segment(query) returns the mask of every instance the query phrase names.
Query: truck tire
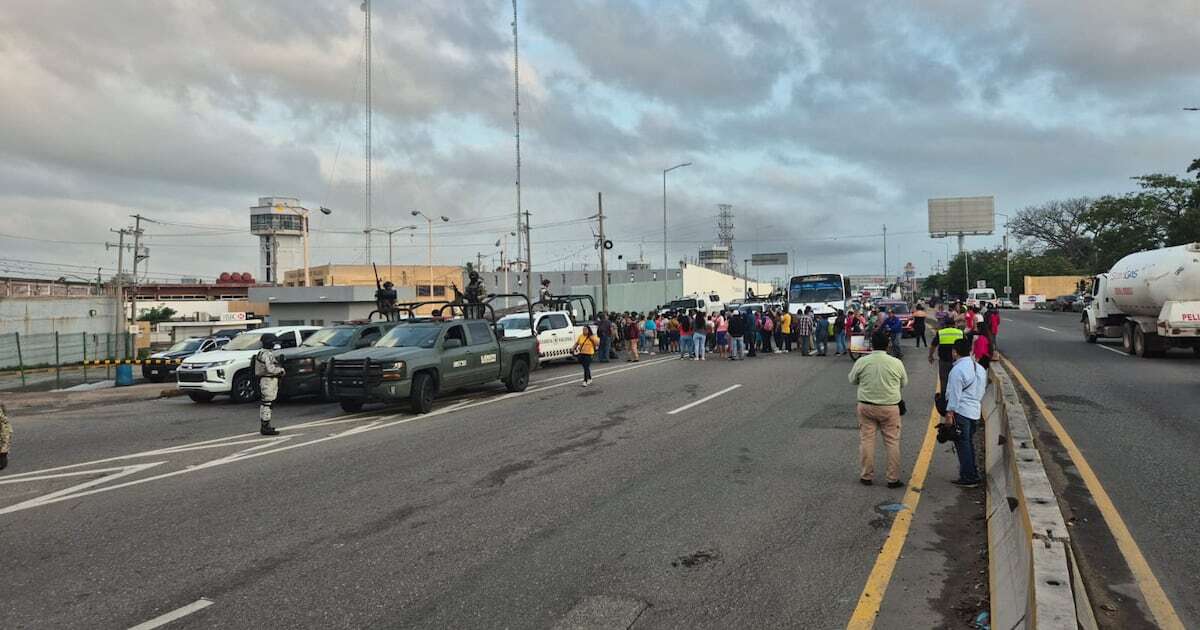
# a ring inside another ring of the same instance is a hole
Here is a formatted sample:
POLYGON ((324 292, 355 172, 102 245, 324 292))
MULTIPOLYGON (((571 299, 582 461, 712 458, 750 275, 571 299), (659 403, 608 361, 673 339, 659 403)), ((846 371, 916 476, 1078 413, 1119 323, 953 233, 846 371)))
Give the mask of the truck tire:
POLYGON ((1122 332, 1122 347, 1125 352, 1130 355, 1134 354, 1134 331, 1135 325, 1131 322, 1126 322, 1123 327, 1122 332))
POLYGON ((253 372, 247 369, 239 372, 235 375, 231 385, 230 397, 233 402, 239 404, 251 402, 259 396, 257 385, 254 381, 253 372))
POLYGON ((410 402, 412 410, 416 413, 421 414, 429 413, 432 409, 434 399, 436 395, 434 378, 429 372, 421 372, 414 375, 412 382, 410 393, 410 402))
POLYGON ((191 391, 186 394, 194 403, 211 403, 214 397, 213 393, 205 391, 191 391))
POLYGON ((362 410, 365 401, 359 400, 343 400, 339 402, 342 410, 348 413, 356 413, 362 410))
POLYGON ((1148 356, 1146 335, 1141 330, 1140 326, 1134 326, 1133 337, 1134 354, 1139 357, 1144 358, 1148 356))
POLYGON ((1090 322, 1085 318, 1083 324, 1083 334, 1086 342, 1091 343, 1097 343, 1098 337, 1092 329, 1090 322))
POLYGON ((509 377, 505 382, 507 392, 521 392, 525 390, 529 383, 529 375, 530 373, 528 360, 522 357, 517 357, 513 362, 509 377))

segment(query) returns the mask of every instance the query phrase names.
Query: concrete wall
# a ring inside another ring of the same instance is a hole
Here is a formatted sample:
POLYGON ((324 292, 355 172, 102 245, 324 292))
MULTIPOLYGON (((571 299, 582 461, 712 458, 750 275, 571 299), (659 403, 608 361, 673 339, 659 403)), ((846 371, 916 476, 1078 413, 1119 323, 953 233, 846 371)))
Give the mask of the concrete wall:
POLYGON ((310 303, 306 304, 295 303, 273 304, 266 326, 293 325, 331 325, 335 322, 359 319, 366 319, 375 308, 375 303, 349 302, 317 304, 310 303))
MULTIPOLYGON (((611 284, 608 288, 608 307, 610 311, 633 311, 646 312, 663 304, 663 282, 639 282, 635 283, 611 284)), ((603 309, 601 285, 578 285, 569 288, 571 294, 592 295, 597 309, 603 309)), ((666 282, 668 295, 673 299, 683 293, 683 280, 671 280, 666 282)))
MULTIPOLYGON (((723 303, 744 297, 746 286, 763 295, 772 289, 769 283, 747 282, 743 279, 695 265, 684 265, 678 278, 666 281, 667 302, 691 294, 707 295, 713 293, 720 295, 723 303)), ((664 304, 664 283, 660 281, 635 281, 610 284, 608 288, 608 307, 610 311, 649 311, 664 304)), ((592 295, 598 308, 602 308, 601 287, 596 283, 570 286, 570 293, 592 295)), ((630 272, 623 271, 612 274, 623 274, 627 279, 630 272)), ((599 273, 592 273, 590 277, 597 277, 599 273)), ((644 273, 639 271, 634 274, 644 273)))
POLYGON ((53 333, 67 334, 82 333, 97 334, 113 332, 115 300, 108 298, 97 297, 57 298, 34 298, 0 298, 0 334, 17 332, 23 335, 53 333))

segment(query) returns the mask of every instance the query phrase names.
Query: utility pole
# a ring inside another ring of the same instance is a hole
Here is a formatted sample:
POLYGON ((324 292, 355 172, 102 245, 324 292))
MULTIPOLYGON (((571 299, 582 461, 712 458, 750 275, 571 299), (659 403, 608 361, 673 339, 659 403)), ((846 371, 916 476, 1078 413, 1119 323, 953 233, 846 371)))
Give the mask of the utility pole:
MULTIPOLYGON (((137 288, 138 280, 137 276, 138 264, 144 257, 141 253, 140 244, 140 238, 143 233, 140 224, 143 218, 140 214, 131 215, 135 220, 135 227, 133 231, 134 242, 133 247, 133 266, 131 288, 131 318, 136 330, 137 322, 137 288)), ((133 332, 133 345, 136 356, 136 339, 137 333, 133 332)))
POLYGON ((525 218, 524 223, 526 252, 525 256, 526 274, 526 294, 528 299, 532 301, 535 294, 532 279, 531 239, 530 228, 530 220, 531 214, 528 210, 524 212, 525 218))
POLYGON ((597 192, 598 204, 599 242, 601 274, 601 294, 602 310, 607 313, 609 309, 608 302, 608 279, 606 257, 606 244, 604 228, 604 218, 602 200, 602 192, 597 192))
MULTIPOLYGON (((106 250, 116 246, 118 250, 118 263, 117 272, 114 277, 115 301, 116 307, 114 313, 114 331, 115 339, 114 344, 119 343, 120 334, 125 325, 125 312, 123 278, 123 253, 125 248, 124 237, 129 232, 125 229, 113 230, 109 232, 117 233, 119 237, 117 244, 105 242, 106 250)), ((113 349, 117 349, 115 344, 113 349)))

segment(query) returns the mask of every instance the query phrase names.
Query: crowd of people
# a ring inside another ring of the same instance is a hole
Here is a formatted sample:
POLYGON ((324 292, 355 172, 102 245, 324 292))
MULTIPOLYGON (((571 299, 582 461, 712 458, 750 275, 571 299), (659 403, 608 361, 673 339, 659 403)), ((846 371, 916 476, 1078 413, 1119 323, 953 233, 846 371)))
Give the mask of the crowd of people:
MULTIPOLYGON (((860 440, 860 480, 865 486, 873 483, 876 434, 882 434, 887 460, 885 479, 889 488, 900 488, 900 445, 901 417, 905 412, 902 389, 909 383, 900 348, 906 326, 894 308, 837 309, 832 315, 814 313, 810 307, 794 314, 783 308, 723 310, 712 314, 699 311, 600 314, 594 331, 587 325, 573 348, 584 370, 583 387, 591 385, 591 361, 608 362, 618 358, 618 350, 627 350, 626 361, 639 362, 642 355, 675 354, 684 360, 705 361, 711 356, 736 361, 762 354, 798 353, 803 356, 828 356, 830 344, 835 356, 851 353, 850 340, 860 336, 870 341, 858 350, 866 356, 854 363, 848 378, 857 387, 860 440)), ((932 314, 919 302, 913 312, 911 331, 916 347, 927 346, 929 363, 939 358, 938 410, 955 443, 960 471, 955 484, 972 488, 980 483, 974 447, 988 367, 994 355, 1001 319, 996 305, 969 306, 959 303, 938 305, 932 314), (932 339, 927 339, 927 325, 931 318, 934 326, 932 339)))

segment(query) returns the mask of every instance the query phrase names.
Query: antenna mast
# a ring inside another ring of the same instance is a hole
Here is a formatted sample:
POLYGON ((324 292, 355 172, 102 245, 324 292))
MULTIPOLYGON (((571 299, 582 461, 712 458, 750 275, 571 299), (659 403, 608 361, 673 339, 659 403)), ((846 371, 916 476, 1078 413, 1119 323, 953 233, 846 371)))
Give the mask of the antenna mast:
POLYGON ((364 47, 365 57, 364 70, 365 74, 364 107, 364 146, 365 170, 364 207, 363 211, 364 229, 364 244, 365 264, 372 264, 371 230, 372 226, 372 56, 371 33, 371 0, 363 0, 360 8, 365 12, 364 35, 364 47))
POLYGON ((521 183, 520 121, 519 76, 518 14, 517 0, 512 0, 513 14, 512 27, 514 47, 514 107, 516 176, 515 187, 516 185, 517 251, 519 260, 523 238, 525 238, 526 256, 525 264, 527 276, 526 287, 527 296, 533 296, 533 288, 530 284, 531 280, 529 246, 529 234, 522 225, 521 183))

